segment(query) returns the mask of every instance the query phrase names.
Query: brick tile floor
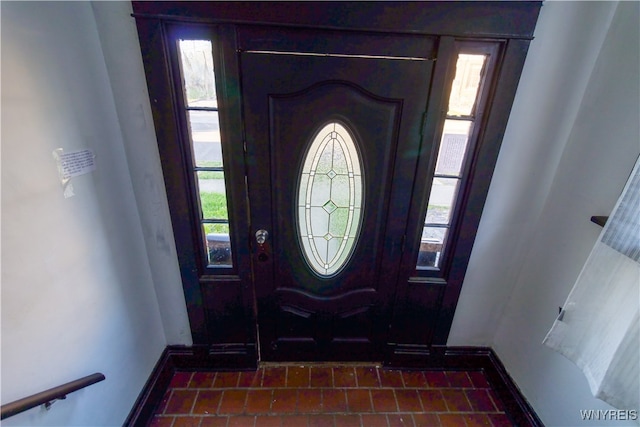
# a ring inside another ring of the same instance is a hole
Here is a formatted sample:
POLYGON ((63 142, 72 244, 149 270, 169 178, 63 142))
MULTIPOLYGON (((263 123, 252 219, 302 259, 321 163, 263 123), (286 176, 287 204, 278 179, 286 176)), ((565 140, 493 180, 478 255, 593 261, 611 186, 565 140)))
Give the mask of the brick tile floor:
POLYGON ((501 427, 512 426, 502 405, 481 371, 410 371, 392 370, 375 366, 337 365, 295 365, 264 366, 252 372, 177 372, 150 422, 150 426, 237 427, 396 427, 448 426, 473 427, 478 426, 501 427))

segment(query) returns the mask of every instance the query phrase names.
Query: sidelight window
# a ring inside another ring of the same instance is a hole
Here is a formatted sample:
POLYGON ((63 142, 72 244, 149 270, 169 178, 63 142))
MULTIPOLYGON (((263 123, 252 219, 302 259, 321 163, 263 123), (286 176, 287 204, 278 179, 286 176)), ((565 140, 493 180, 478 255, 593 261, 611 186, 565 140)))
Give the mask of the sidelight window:
POLYGON ((303 164, 298 191, 297 207, 298 211, 298 232, 305 258, 314 271, 322 276, 330 276, 336 273, 346 264, 353 250, 360 226, 363 200, 363 180, 359 155, 352 135, 345 126, 336 122, 331 122, 322 127, 311 142, 303 164))
POLYGON ((208 40, 179 40, 178 44, 184 101, 184 112, 189 131, 192 157, 191 173, 197 188, 197 203, 200 214, 199 218, 206 261, 209 266, 232 266, 229 220, 220 129, 212 52, 212 43, 208 40))
POLYGON ((469 155, 472 136, 477 117, 477 105, 487 59, 487 54, 458 54, 455 77, 452 83, 446 118, 444 122, 426 216, 423 228, 417 265, 418 268, 440 268, 451 230, 455 211, 461 197, 460 191, 465 172, 465 165, 469 155))

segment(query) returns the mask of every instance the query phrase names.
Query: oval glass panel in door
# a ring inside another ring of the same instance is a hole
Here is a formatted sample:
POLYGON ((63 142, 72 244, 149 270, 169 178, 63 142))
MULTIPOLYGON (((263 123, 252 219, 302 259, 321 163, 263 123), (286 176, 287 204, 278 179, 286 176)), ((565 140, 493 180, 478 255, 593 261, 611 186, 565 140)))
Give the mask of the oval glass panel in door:
POLYGON ((305 156, 299 185, 297 202, 298 212, 297 218, 299 235, 305 259, 314 272, 323 277, 335 275, 347 262, 354 249, 361 223, 363 199, 363 176, 359 153, 352 132, 348 131, 344 124, 331 122, 321 128, 310 144, 305 156))

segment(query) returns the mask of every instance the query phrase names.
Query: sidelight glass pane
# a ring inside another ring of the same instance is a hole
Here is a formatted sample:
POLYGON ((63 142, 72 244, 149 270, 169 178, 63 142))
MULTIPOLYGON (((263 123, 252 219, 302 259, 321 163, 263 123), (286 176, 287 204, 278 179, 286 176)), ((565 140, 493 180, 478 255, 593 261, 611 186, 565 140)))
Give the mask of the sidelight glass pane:
POLYGON ((474 115, 474 110, 478 92, 481 82, 483 69, 486 59, 486 55, 480 55, 460 54, 457 61, 455 78, 453 82, 450 96, 448 114, 450 116, 469 116, 474 115))
POLYGON ((348 260, 353 251, 358 232, 360 228, 363 198, 363 187, 359 153, 351 134, 343 124, 332 122, 324 126, 311 141, 303 163, 303 168, 299 183, 297 204, 298 208, 298 231, 303 253, 311 269, 321 276, 329 276, 338 272, 348 260))
POLYGON ((443 250, 444 252, 445 241, 448 230, 447 228, 429 227, 425 226, 423 229, 417 265, 418 268, 439 267, 441 262, 443 250))
POLYGON ((437 160, 435 173, 439 175, 461 176, 462 169, 468 144, 469 137, 472 127, 472 122, 467 120, 446 120, 444 126, 437 160))
POLYGON ((201 207, 203 219, 228 219, 228 213, 225 183, 223 172, 211 171, 200 171, 196 172, 198 183, 201 207))
POLYGON ((221 135, 220 137, 218 111, 205 111, 193 110, 187 112, 190 126, 193 151, 195 163, 196 167, 222 167, 223 165, 221 135))
POLYGON ((460 180, 456 178, 441 178, 434 178, 430 195, 425 224, 450 224, 451 216, 453 210, 460 180))
POLYGON ((229 226, 228 224, 215 224, 205 223, 203 225, 203 229, 206 240, 207 262, 209 266, 232 266, 229 226))
POLYGON ((182 74, 184 82, 185 97, 187 102, 187 107, 208 107, 217 108, 217 99, 216 94, 211 41, 205 40, 179 40, 179 46, 182 74))

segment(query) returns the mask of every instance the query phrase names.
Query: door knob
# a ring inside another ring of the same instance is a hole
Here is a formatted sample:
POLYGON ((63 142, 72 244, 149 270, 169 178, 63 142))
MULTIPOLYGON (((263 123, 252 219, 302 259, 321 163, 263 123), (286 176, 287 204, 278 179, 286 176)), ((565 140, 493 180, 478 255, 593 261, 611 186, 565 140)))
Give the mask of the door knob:
POLYGON ((262 229, 260 230, 259 230, 255 233, 256 241, 259 245, 260 245, 264 244, 267 239, 269 234, 266 230, 262 229))

